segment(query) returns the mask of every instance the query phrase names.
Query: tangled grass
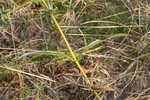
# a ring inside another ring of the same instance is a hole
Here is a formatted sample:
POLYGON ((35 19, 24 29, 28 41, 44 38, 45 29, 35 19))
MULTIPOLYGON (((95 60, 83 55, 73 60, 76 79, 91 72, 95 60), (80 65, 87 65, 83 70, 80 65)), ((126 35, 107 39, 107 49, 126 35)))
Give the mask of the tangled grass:
POLYGON ((57 28, 48 11, 40 0, 1 0, 0 3, 0 93, 0 100, 68 100, 96 100, 97 96, 93 93, 93 89, 103 100, 148 100, 150 97, 150 77, 149 79, 150 53, 150 39, 149 24, 150 2, 147 0, 125 0, 119 0, 115 1, 111 0, 97 0, 93 1, 89 0, 53 0, 53 13, 75 54, 92 87, 87 84, 87 79, 81 75, 83 74, 80 68, 78 68, 68 50, 66 45, 57 28))

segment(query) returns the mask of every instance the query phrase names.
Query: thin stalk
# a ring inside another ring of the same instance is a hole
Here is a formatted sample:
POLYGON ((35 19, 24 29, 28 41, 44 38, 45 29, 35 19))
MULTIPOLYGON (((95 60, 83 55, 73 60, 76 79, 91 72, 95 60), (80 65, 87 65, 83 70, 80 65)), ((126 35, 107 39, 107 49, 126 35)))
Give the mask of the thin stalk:
MULTIPOLYGON (((68 48, 68 49, 72 56, 74 61, 79 69, 80 69, 81 72, 85 78, 90 87, 92 88, 92 85, 90 81, 84 71, 76 57, 69 43, 62 30, 55 17, 54 16, 52 12, 51 15, 51 16, 56 25, 64 40, 68 48)), ((102 100, 98 93, 94 90, 92 89, 95 94, 99 100, 102 100)))
MULTIPOLYGON (((92 85, 86 74, 81 66, 74 53, 69 43, 62 30, 54 15, 52 11, 52 13, 50 15, 58 29, 61 35, 65 42, 70 53, 71 54, 74 61, 81 72, 86 80, 87 83, 93 91, 96 96, 98 99, 98 100, 102 100, 98 93, 97 94, 96 90, 92 89, 92 85)), ((49 8, 45 1, 46 0, 42 0, 42 1, 47 9, 49 10, 49 8)))

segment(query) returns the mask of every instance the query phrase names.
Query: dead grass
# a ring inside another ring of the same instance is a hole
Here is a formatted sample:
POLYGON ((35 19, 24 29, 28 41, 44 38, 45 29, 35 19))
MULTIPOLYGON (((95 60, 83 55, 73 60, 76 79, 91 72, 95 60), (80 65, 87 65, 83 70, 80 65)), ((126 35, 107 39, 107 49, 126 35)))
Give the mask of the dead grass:
MULTIPOLYGON (((54 0, 55 15, 61 26, 67 38, 86 74, 93 85, 93 89, 97 91, 103 100, 149 100, 150 96, 150 73, 149 75, 150 67, 150 52, 150 39, 149 24, 150 2, 147 0, 135 1, 137 0, 120 0, 116 1, 98 0, 94 1, 86 0, 66 1, 62 2, 54 0)), ((2 0, 0 3, 0 77, 0 100, 74 100, 98 100, 89 87, 81 73, 77 68, 70 55, 63 40, 60 35, 54 23, 48 13, 40 3, 34 1, 32 2, 23 0, 19 2, 18 0, 15 1, 16 5, 7 0, 2 0)))

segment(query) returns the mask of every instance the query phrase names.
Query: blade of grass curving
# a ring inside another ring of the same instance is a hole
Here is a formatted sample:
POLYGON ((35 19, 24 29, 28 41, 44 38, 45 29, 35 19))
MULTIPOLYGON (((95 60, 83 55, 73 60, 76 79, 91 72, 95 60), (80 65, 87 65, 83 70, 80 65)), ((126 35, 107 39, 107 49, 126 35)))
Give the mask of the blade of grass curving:
POLYGON ((72 57, 71 57, 68 55, 62 52, 56 51, 35 51, 27 53, 26 53, 19 57, 18 60, 22 59, 24 57, 36 55, 46 55, 55 56, 63 58, 66 58, 72 61, 73 61, 72 57))
POLYGON ((86 46, 81 48, 77 50, 79 53, 84 53, 91 49, 102 42, 102 40, 96 40, 92 42, 86 46))
POLYGON ((125 37, 129 35, 130 34, 124 33, 120 33, 116 34, 109 34, 111 35, 107 38, 109 39, 117 37, 125 37))
POLYGON ((84 53, 89 52, 89 50, 94 49, 96 48, 94 47, 98 48, 95 46, 107 40, 108 39, 110 39, 118 37, 125 37, 129 35, 126 33, 119 33, 117 34, 110 34, 106 39, 102 40, 96 40, 92 42, 86 46, 79 49, 76 51, 83 54, 84 53))
MULTIPOLYGON (((80 70, 87 82, 93 91, 99 100, 102 100, 98 93, 97 94, 96 90, 92 89, 93 86, 92 85, 90 81, 84 71, 77 59, 70 45, 63 32, 55 17, 53 13, 53 11, 50 15, 58 29, 66 44, 70 53, 71 53, 73 59, 77 66, 80 70)), ((47 1, 43 0, 42 1, 47 9, 51 11, 53 10, 51 9, 52 7, 50 9, 46 2, 47 1)))

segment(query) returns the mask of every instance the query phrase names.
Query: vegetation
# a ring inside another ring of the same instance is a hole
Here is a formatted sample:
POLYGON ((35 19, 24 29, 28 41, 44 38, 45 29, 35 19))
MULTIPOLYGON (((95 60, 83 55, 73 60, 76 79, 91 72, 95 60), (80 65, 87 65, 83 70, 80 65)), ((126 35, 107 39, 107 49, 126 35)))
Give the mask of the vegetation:
POLYGON ((150 56, 150 37, 149 26, 150 2, 146 0, 71 0, 1 0, 0 3, 0 93, 0 100, 147 100, 150 96, 149 74, 150 56))

